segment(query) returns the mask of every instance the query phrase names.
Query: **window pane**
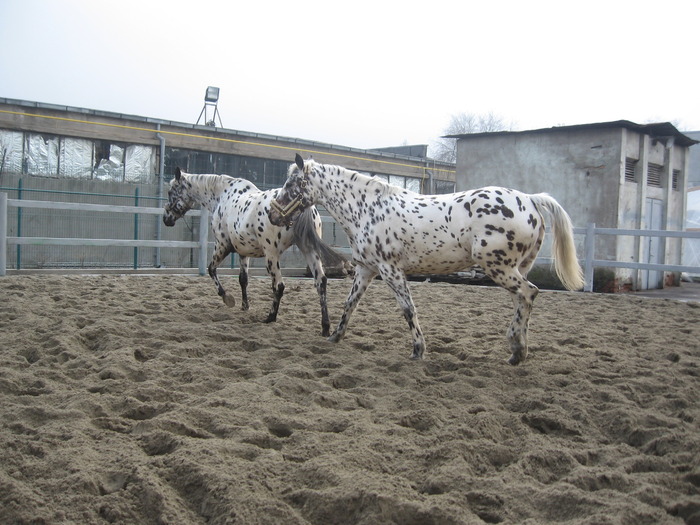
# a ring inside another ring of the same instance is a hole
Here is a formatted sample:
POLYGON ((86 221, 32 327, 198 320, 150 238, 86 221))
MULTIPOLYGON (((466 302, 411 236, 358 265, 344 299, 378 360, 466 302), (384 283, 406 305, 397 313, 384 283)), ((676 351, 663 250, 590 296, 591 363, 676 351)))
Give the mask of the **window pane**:
POLYGON ((202 152, 191 152, 189 160, 189 172, 197 174, 209 174, 214 172, 213 154, 202 152))
POLYGON ((287 177, 287 171, 290 163, 285 161, 273 160, 267 160, 265 163, 265 177, 262 186, 263 189, 271 189, 283 186, 287 177))
POLYGON ((185 172, 189 172, 188 158, 190 152, 187 150, 176 148, 166 148, 165 153, 164 172, 165 170, 164 179, 168 182, 174 175, 175 169, 178 167, 185 172))
POLYGON ((25 135, 25 158, 27 169, 27 173, 31 175, 54 176, 58 176, 59 138, 55 136, 29 133, 25 135))
POLYGON ((405 179, 406 183, 406 189, 418 193, 420 193, 421 189, 421 179, 408 177, 405 179))
POLYGON ((227 154, 216 154, 214 157, 214 167, 212 173, 219 174, 223 174, 227 175, 234 176, 236 168, 236 164, 235 160, 236 156, 227 154))
POLYGON ((247 157, 242 157, 239 164, 238 174, 234 175, 239 178, 243 178, 249 180, 255 184, 263 183, 264 163, 263 159, 247 157))
POLYGON ((390 175, 389 178, 389 183, 393 185, 397 186, 401 188, 405 188, 405 177, 400 176, 390 175))

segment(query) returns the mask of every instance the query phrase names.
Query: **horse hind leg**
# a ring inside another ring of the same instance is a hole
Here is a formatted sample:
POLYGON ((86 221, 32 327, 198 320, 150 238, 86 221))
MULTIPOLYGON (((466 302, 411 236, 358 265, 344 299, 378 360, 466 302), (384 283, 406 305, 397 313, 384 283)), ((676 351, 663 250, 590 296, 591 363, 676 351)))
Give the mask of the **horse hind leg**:
POLYGON ((344 336, 348 326, 349 320, 353 312, 364 293, 376 275, 376 272, 358 264, 355 269, 355 273, 352 286, 349 294, 346 300, 343 313, 337 327, 328 339, 331 342, 339 342, 344 336))
POLYGON ((530 316, 534 301, 539 292, 538 288, 527 280, 514 268, 509 268, 505 270, 501 267, 490 271, 489 274, 494 281, 511 293, 514 306, 514 315, 507 332, 507 339, 510 345, 511 355, 507 362, 512 365, 518 365, 528 356, 528 346, 527 335, 530 316))
POLYGON ((249 302, 247 292, 247 288, 249 280, 248 278, 249 260, 251 260, 247 257, 240 257, 239 272, 239 284, 241 288, 242 300, 242 310, 249 310, 249 302))
POLYGON ((213 280, 217 288, 218 295, 222 298, 225 304, 230 307, 235 306, 235 298, 227 293, 223 287, 218 277, 217 272, 218 267, 228 254, 232 252, 232 249, 222 244, 217 244, 213 257, 208 267, 208 273, 213 280))

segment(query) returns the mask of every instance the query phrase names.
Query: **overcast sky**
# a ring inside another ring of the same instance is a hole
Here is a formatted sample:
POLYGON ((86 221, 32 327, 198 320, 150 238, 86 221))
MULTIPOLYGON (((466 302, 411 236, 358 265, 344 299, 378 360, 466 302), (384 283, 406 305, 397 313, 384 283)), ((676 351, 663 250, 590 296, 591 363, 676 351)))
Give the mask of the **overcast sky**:
POLYGON ((198 119, 207 85, 220 87, 219 111, 225 128, 295 137, 359 148, 434 143, 455 113, 495 113, 518 130, 625 119, 637 122, 672 121, 683 131, 700 130, 698 39, 700 4, 697 0, 662 1, 494 1, 312 1, 48 0, 0 0, 0 96, 192 123, 198 119))

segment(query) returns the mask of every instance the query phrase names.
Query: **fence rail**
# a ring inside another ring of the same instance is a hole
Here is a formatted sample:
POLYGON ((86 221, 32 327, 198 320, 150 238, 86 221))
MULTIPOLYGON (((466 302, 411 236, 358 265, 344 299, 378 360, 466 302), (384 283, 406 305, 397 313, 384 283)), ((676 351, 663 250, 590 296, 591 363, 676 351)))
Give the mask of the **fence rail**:
POLYGON ((121 213, 128 214, 163 215, 164 208, 79 203, 44 201, 17 199, 8 199, 6 193, 0 193, 0 276, 6 275, 7 267, 7 246, 12 245, 46 245, 69 246, 103 246, 173 248, 198 249, 198 268, 200 275, 204 275, 206 270, 209 226, 208 210, 190 210, 186 216, 200 217, 198 241, 182 241, 143 239, 105 239, 83 238, 60 238, 7 236, 7 216, 8 208, 35 208, 42 209, 121 213))
MULTIPOLYGON (((187 216, 200 216, 198 241, 184 241, 128 239, 59 238, 7 236, 7 216, 9 207, 101 212, 152 215, 163 215, 163 208, 43 201, 16 199, 8 199, 6 193, 0 193, 0 276, 6 275, 7 247, 11 245, 53 245, 142 247, 198 249, 198 267, 200 275, 204 275, 206 270, 209 227, 208 213, 206 209, 189 211, 187 216)), ((624 268, 655 271, 700 273, 700 267, 692 266, 615 261, 595 259, 595 236, 600 235, 625 235, 643 237, 661 237, 691 239, 700 239, 700 232, 656 230, 641 230, 606 228, 597 228, 594 223, 589 223, 586 228, 575 228, 573 233, 585 235, 583 264, 585 279, 584 291, 592 291, 594 267, 624 268)), ((539 257, 538 262, 551 262, 551 258, 539 257)), ((332 217, 321 217, 325 221, 333 222, 332 217)))

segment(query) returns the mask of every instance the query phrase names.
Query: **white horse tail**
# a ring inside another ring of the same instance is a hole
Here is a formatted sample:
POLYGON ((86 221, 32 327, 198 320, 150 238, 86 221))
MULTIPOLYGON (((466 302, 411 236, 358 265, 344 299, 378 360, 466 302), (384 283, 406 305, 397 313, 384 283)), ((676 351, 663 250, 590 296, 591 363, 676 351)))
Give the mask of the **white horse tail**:
POLYGON ((560 204, 552 197, 544 192, 540 194, 530 195, 532 202, 539 208, 545 208, 552 217, 553 237, 552 250, 555 262, 555 272, 565 288, 572 291, 581 289, 584 284, 583 271, 578 261, 573 238, 573 227, 570 217, 560 204))

